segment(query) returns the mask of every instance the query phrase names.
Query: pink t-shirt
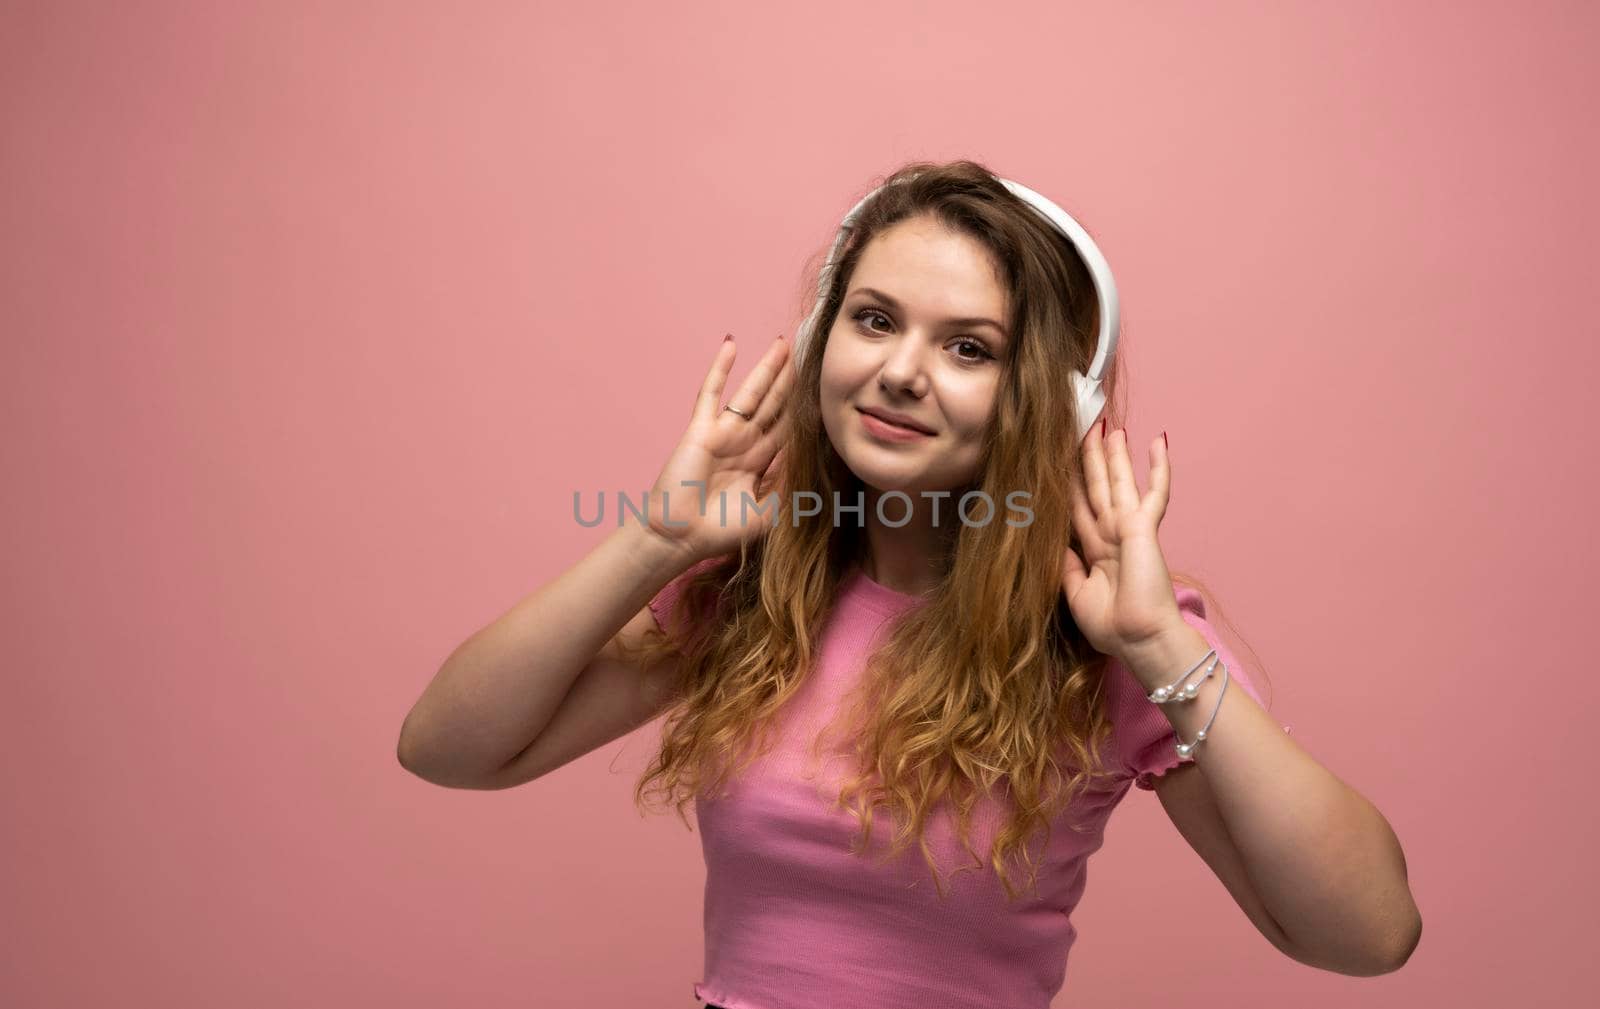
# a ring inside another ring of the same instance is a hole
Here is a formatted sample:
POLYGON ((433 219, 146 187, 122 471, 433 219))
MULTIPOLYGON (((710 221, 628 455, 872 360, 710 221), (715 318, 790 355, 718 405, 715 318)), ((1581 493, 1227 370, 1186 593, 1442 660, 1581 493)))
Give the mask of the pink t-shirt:
MULTIPOLYGON (((889 618, 922 600, 885 587, 853 568, 822 633, 815 667, 781 714, 779 743, 728 784, 728 794, 695 802, 706 866, 704 978, 692 985, 695 998, 732 1009, 817 1009, 867 1005, 877 1009, 1046 1009, 1063 984, 1067 959, 1077 932, 1069 917, 1085 890, 1087 857, 1102 845, 1105 821, 1132 785, 1151 791, 1155 778, 1179 764, 1172 726, 1123 663, 1107 663, 1113 743, 1104 751, 1108 767, 1123 771, 1110 791, 1084 792, 1057 817, 1044 855, 1039 835, 1030 840, 1040 888, 1010 904, 987 858, 1000 813, 993 801, 974 807, 969 836, 982 866, 958 843, 953 815, 931 816, 927 837, 946 883, 942 902, 921 852, 915 844, 893 861, 879 863, 850 850, 860 824, 853 810, 833 808, 851 756, 845 741, 822 749, 823 768, 811 759, 810 747, 861 675, 873 638, 889 618), (1083 834, 1067 829, 1068 818, 1088 826, 1083 834)), ((1206 621, 1198 592, 1174 584, 1182 616, 1204 636, 1230 670, 1229 690, 1240 686, 1261 704, 1260 696, 1206 621)), ((689 571, 668 585, 648 604, 664 628, 689 571)), ((870 858, 881 858, 894 826, 886 810, 875 812, 870 858)), ((1025 868, 1011 864, 1013 886, 1024 886, 1025 868)))

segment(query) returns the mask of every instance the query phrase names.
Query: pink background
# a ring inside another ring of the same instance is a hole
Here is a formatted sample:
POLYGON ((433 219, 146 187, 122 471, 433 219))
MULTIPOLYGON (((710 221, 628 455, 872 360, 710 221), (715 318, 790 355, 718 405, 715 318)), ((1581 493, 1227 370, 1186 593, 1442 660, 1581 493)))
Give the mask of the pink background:
POLYGON ((1583 3, 871 4, 272 4, 6 4, 0 19, 0 327, 4 334, 5 634, 1 1003, 10 1006, 656 1006, 689 1008, 702 961, 700 841, 671 815, 639 819, 631 798, 658 724, 522 788, 492 794, 444 790, 409 776, 394 759, 400 721, 453 646, 600 541, 572 521, 572 491, 644 491, 674 443, 723 332, 744 340, 733 380, 801 312, 805 264, 868 185, 907 159, 970 156, 1055 198, 1094 230, 1119 279, 1135 439, 1170 434, 1175 484, 1162 539, 1172 567, 1202 576, 1264 669, 1272 709, 1319 760, 1379 805, 1403 841, 1426 934, 1408 966, 1380 979, 1345 978, 1288 961, 1259 936, 1146 792, 1130 795, 1094 861, 1060 1005, 1133 1007, 1294 995, 1296 1006, 1551 1005, 1589 985, 1596 830, 1590 775, 1597 695, 1588 584, 1593 566, 1596 165, 1596 9, 1583 3))

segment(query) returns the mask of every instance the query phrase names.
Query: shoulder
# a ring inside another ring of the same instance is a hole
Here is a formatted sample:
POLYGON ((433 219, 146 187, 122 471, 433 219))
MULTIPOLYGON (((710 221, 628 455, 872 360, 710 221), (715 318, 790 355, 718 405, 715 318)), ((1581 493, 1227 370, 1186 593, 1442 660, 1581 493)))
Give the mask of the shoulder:
POLYGON ((720 556, 705 559, 694 563, 687 569, 669 581, 647 604, 662 629, 669 630, 686 619, 686 614, 680 612, 681 597, 688 584, 701 574, 719 566, 726 559, 720 556))

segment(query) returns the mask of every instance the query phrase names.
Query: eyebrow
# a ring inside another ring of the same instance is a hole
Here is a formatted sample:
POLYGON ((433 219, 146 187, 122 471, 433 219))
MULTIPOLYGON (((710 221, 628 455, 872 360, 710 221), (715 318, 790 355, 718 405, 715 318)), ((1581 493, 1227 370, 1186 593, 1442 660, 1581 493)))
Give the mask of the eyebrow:
MULTIPOLYGON (((993 320, 982 317, 969 317, 946 320, 946 326, 988 326, 993 328, 1009 339, 1009 335, 1003 326, 993 320)), ((894 311, 903 311, 903 306, 897 301, 886 293, 870 287, 860 287, 850 293, 850 297, 861 295, 868 296, 881 301, 894 311)))

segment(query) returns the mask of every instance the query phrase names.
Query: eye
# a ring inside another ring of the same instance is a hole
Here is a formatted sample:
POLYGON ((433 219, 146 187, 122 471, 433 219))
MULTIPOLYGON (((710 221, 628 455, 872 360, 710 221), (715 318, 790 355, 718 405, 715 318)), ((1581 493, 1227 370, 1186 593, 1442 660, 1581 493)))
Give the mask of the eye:
MULTIPOLYGON (((959 347, 969 347, 976 351, 976 356, 970 356, 958 353, 957 359, 967 365, 974 365, 984 361, 996 359, 982 342, 969 338, 958 338, 954 344, 959 347)), ((881 311, 871 308, 863 308, 854 313, 852 318, 864 332, 872 334, 882 334, 883 330, 873 328, 866 322, 870 318, 875 318, 890 322, 889 318, 881 311)))
MULTIPOLYGON (((866 308, 856 312, 852 318, 859 323, 862 321, 865 316, 873 316, 888 321, 886 316, 874 309, 866 308)), ((869 332, 881 332, 864 326, 862 326, 869 332)))
POLYGON ((960 357, 965 362, 977 363, 987 359, 993 360, 994 356, 988 352, 987 348, 981 343, 977 341, 969 339, 962 339, 957 341, 959 346, 969 346, 976 349, 978 353, 978 357, 960 357))

